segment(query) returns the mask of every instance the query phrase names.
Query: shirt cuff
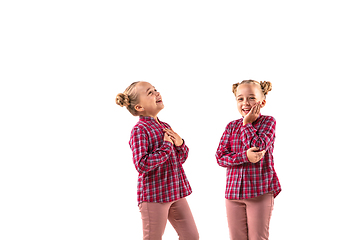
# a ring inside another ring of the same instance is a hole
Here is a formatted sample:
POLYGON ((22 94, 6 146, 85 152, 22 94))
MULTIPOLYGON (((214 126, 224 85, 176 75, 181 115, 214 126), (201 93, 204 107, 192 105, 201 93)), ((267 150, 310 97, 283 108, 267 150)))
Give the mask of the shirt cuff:
POLYGON ((186 140, 182 139, 183 141, 182 145, 178 146, 174 145, 176 149, 177 150, 181 150, 185 148, 185 141, 186 140))
POLYGON ((163 145, 162 147, 167 148, 171 148, 171 147, 173 144, 171 142, 167 141, 164 140, 163 145))
POLYGON ((241 153, 242 155, 242 159, 244 159, 244 162, 249 162, 250 164, 250 162, 247 156, 247 151, 246 150, 241 153))
POLYGON ((253 127, 252 124, 253 123, 248 123, 244 125, 241 126, 244 128, 249 127, 253 127))

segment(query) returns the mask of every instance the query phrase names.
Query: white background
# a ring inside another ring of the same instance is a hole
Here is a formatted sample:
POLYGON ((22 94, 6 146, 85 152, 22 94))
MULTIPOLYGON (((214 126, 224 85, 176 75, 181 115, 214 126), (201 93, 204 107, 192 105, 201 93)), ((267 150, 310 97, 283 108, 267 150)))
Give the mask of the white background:
MULTIPOLYGON (((128 143, 131 129, 138 119, 114 103, 115 96, 134 81, 144 80, 154 85, 162 93, 165 109, 158 115, 161 120, 169 123, 185 140, 190 149, 189 157, 184 167, 193 190, 188 199, 202 239, 229 239, 224 205, 225 169, 218 166, 215 157, 216 148, 227 123, 240 117, 231 90, 232 84, 247 79, 272 81, 273 86, 262 114, 274 116, 278 120, 274 155, 275 165, 283 190, 276 199, 270 229, 270 239, 356 239, 359 212, 358 187, 359 146, 358 106, 360 39, 358 31, 360 19, 356 1, 144 1, 72 1, 2 1, 0 5, 0 59, 1 69, 0 102, 1 106, 0 143, 0 239, 8 240, 13 239, 142 239, 141 220, 136 201, 137 173, 132 162, 132 156, 128 143)), ((176 234, 169 223, 163 239, 176 239, 176 234)))

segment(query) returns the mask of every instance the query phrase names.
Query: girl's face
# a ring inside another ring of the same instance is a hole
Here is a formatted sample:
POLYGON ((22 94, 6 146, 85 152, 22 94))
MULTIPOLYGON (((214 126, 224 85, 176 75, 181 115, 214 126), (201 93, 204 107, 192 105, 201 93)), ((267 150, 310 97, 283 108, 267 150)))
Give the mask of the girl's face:
POLYGON ((260 104, 261 108, 265 106, 266 102, 266 101, 260 88, 260 87, 255 84, 251 84, 245 83, 246 84, 242 84, 237 87, 236 95, 237 105, 238 110, 242 116, 246 116, 250 111, 253 106, 258 102, 260 101, 260 104))
POLYGON ((145 116, 149 116, 155 118, 157 115, 164 107, 160 93, 156 90, 154 86, 147 82, 139 82, 136 86, 136 90, 138 94, 139 99, 139 103, 135 106, 135 109, 140 113, 139 115, 145 116))

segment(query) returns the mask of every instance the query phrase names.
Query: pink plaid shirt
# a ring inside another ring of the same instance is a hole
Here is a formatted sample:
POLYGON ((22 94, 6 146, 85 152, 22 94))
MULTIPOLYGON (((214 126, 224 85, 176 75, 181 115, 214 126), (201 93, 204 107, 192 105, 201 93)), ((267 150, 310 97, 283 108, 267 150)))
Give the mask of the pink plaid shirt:
POLYGON ((276 173, 274 167, 273 154, 275 135, 275 128, 276 122, 274 118, 269 116, 260 115, 256 121, 251 124, 247 124, 243 127, 243 118, 230 122, 226 127, 219 144, 216 154, 216 158, 219 165, 227 168, 227 179, 225 195, 225 199, 244 199, 253 198, 265 194, 269 192, 273 192, 275 197, 280 193, 281 187, 276 173), (260 151, 267 150, 264 156, 258 163, 252 163, 248 161, 246 151, 252 147, 259 147, 260 151))
POLYGON ((164 135, 163 128, 170 128, 169 124, 159 121, 161 125, 152 117, 139 116, 139 120, 132 130, 129 143, 133 154, 133 160, 136 169, 139 173, 138 178, 137 195, 138 205, 142 202, 171 202, 190 195, 192 191, 183 169, 182 164, 186 161, 189 149, 184 143, 178 147, 167 141, 163 141, 164 135))

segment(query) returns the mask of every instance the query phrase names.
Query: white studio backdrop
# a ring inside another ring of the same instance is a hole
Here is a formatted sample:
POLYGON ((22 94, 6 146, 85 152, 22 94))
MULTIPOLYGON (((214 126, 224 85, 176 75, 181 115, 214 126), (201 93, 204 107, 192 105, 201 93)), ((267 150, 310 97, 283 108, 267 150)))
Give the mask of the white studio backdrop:
MULTIPOLYGON (((277 123, 277 134, 274 153, 275 165, 283 190, 276 199, 270 227, 270 239, 355 239, 357 232, 356 218, 360 213, 358 205, 358 146, 357 93, 359 78, 360 37, 357 30, 360 19, 355 1, 136 1, 1 1, 0 6, 0 64, 0 107, 1 112, 0 137, 0 239, 8 240, 17 239, 142 239, 141 220, 136 201, 137 173, 132 162, 132 155, 128 143, 131 129, 138 119, 115 103, 115 96, 134 81, 148 81, 161 92, 165 107, 158 115, 161 120, 169 123, 185 140, 190 149, 189 157, 184 167, 193 190, 188 199, 202 239, 216 240, 229 239, 224 202, 225 170, 216 164, 215 153, 221 136, 227 123, 240 117, 231 89, 233 83, 248 79, 272 81, 273 86, 262 114, 275 116, 277 123)), ((168 223, 163 240, 177 239, 175 231, 168 223)))

